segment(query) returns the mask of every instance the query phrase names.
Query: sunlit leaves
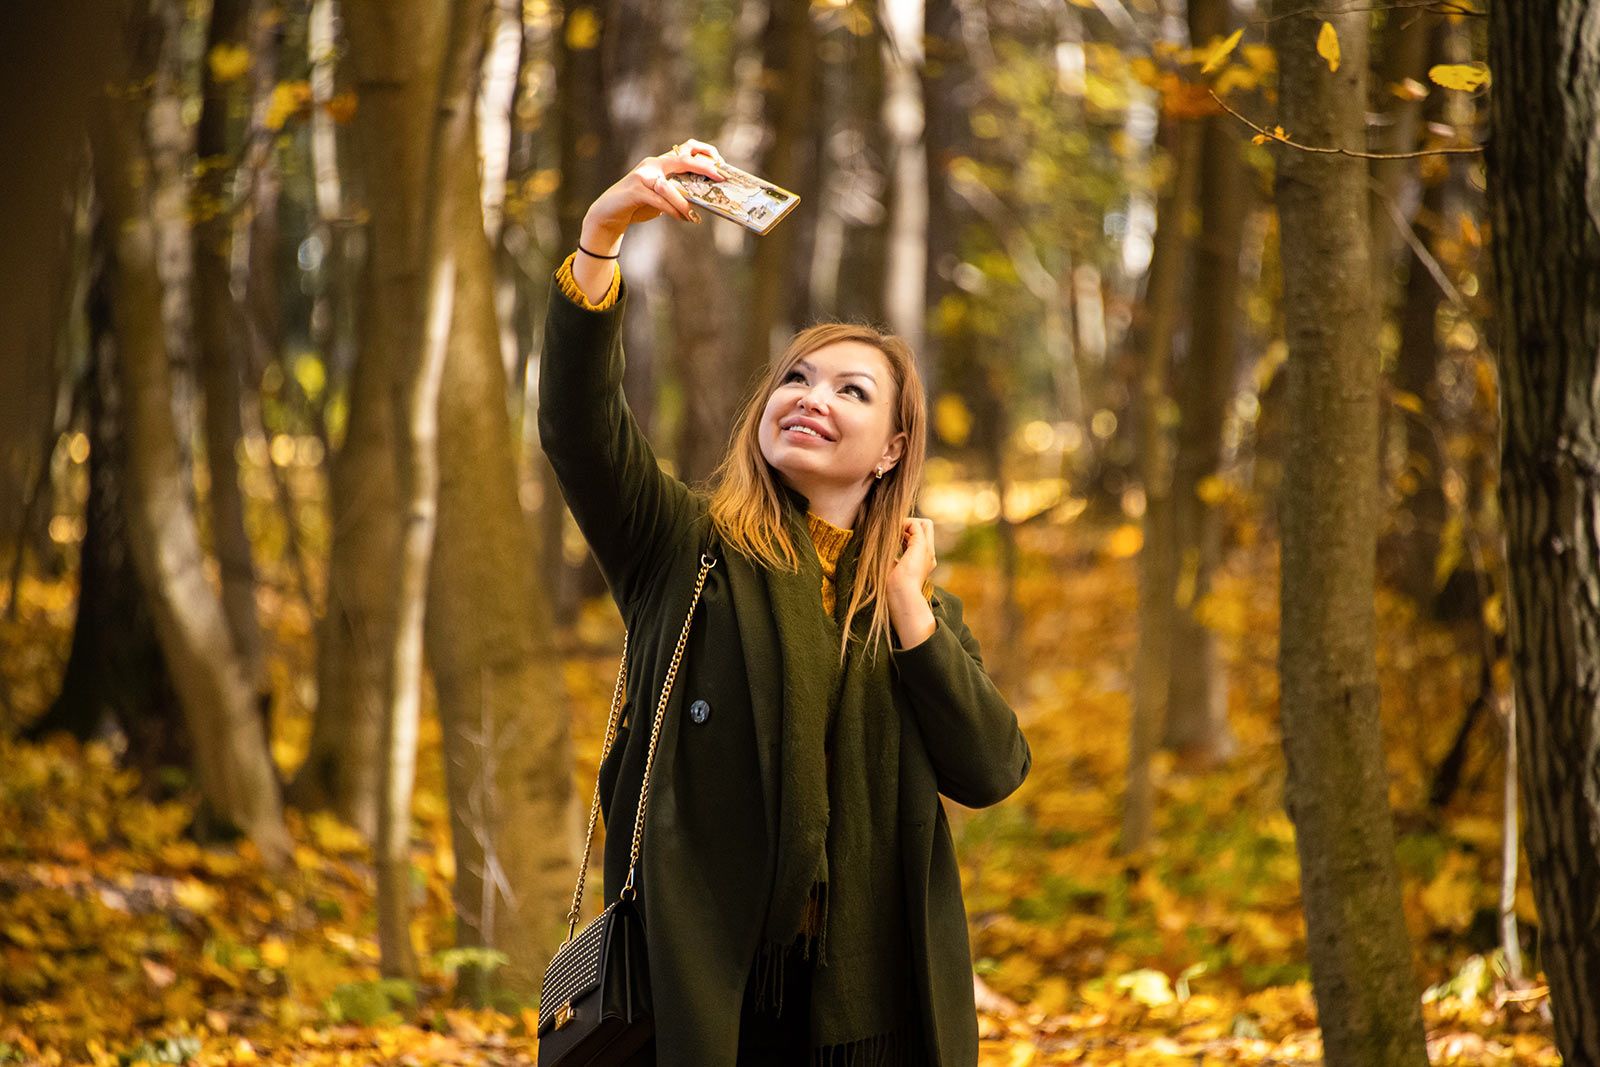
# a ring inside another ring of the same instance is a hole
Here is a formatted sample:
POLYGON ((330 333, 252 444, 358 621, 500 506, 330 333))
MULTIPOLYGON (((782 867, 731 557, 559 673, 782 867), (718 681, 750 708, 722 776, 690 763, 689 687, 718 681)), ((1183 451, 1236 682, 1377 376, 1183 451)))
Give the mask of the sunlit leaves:
POLYGON ((1489 69, 1485 63, 1469 63, 1465 64, 1442 64, 1431 67, 1428 73, 1431 80, 1436 84, 1448 89, 1470 92, 1489 85, 1492 81, 1489 69))

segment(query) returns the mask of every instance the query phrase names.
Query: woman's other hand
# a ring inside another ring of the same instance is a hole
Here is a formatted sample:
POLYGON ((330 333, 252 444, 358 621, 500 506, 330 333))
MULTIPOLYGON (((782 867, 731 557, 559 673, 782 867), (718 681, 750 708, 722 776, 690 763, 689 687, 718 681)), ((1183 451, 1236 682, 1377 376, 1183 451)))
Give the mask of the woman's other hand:
POLYGON ((937 624, 923 590, 937 564, 932 520, 913 517, 906 520, 902 533, 903 551, 889 576, 888 601, 890 619, 902 648, 908 648, 920 643, 933 633, 937 624))

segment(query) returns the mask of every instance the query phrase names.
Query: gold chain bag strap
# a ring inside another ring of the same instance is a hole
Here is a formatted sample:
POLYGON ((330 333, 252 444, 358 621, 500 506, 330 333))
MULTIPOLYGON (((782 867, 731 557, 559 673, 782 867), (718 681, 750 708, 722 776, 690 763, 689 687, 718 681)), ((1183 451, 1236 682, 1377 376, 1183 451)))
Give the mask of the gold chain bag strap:
MULTIPOLYGON (((654 1035, 642 916, 637 904, 636 876, 653 767, 663 720, 707 575, 716 563, 715 557, 703 552, 693 595, 657 701, 634 826, 627 878, 616 899, 579 931, 577 927, 601 799, 601 784, 598 775, 589 815, 585 846, 568 920, 570 932, 544 973, 539 1010, 538 1067, 619 1067, 629 1063, 654 1035)), ((602 767, 617 739, 626 683, 628 638, 626 634, 600 759, 602 767)))

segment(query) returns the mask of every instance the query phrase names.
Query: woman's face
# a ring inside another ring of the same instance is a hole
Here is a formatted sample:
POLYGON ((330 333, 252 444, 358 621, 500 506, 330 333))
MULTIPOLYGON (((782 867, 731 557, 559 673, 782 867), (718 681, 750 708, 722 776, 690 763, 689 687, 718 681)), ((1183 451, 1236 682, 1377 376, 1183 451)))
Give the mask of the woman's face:
POLYGON ((874 478, 875 467, 891 470, 903 451, 904 435, 895 431, 896 388, 887 358, 877 347, 856 341, 839 341, 806 354, 785 372, 766 402, 759 429, 759 444, 764 457, 789 486, 810 497, 816 490, 863 486, 874 478))

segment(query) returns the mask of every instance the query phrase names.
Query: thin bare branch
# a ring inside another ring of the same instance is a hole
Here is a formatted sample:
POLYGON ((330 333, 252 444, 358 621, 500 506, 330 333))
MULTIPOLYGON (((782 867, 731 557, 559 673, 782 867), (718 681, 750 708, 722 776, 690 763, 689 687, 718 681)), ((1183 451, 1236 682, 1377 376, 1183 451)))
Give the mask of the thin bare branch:
POLYGON ((1371 152, 1334 147, 1308 145, 1294 140, 1285 134, 1279 134, 1256 123, 1229 105, 1213 90, 1208 87, 1207 92, 1220 107, 1262 137, 1308 153, 1343 156, 1369 160, 1400 160, 1436 156, 1463 155, 1478 155, 1483 153, 1483 146, 1462 146, 1394 153, 1380 152, 1371 152))
POLYGON ((1253 19, 1254 24, 1265 25, 1291 18, 1310 16, 1326 20, 1339 15, 1363 12, 1390 11, 1412 11, 1471 17, 1487 17, 1487 12, 1456 0, 1394 0, 1388 3, 1348 5, 1336 8, 1326 8, 1312 5, 1296 10, 1253 19))

